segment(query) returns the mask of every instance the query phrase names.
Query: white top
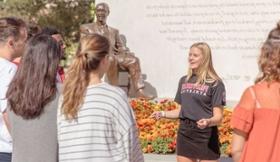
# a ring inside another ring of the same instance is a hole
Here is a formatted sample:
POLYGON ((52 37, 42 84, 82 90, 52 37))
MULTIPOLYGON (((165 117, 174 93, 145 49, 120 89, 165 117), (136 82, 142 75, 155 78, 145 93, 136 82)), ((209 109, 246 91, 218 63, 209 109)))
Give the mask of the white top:
POLYGON ((88 87, 84 100, 84 103, 81 107, 78 113, 78 119, 70 121, 65 120, 64 116, 60 114, 60 109, 58 112, 58 131, 59 153, 59 161, 62 162, 119 162, 142 162, 144 161, 142 152, 140 147, 134 114, 131 108, 126 95, 120 88, 112 86, 104 82, 97 85, 88 87))
POLYGON ((4 123, 2 112, 4 112, 6 110, 7 106, 6 94, 8 87, 8 86, 12 79, 17 69, 17 66, 9 61, 5 59, 0 57, 0 112, 1 110, 0 117, 0 152, 4 152, 11 153, 12 151, 12 140, 10 135, 4 123))

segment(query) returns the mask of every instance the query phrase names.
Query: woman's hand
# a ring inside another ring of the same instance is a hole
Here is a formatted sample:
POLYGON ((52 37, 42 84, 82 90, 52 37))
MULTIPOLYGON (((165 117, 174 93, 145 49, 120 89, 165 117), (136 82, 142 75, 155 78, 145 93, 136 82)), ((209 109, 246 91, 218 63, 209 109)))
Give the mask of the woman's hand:
POLYGON ((165 112, 163 111, 157 111, 153 112, 150 116, 152 118, 156 118, 154 119, 159 120, 161 118, 165 117, 165 112))
POLYGON ((179 117, 180 109, 181 111, 181 106, 178 106, 178 108, 174 110, 168 111, 157 111, 153 112, 151 116, 150 117, 157 119, 157 120, 161 118, 173 119, 177 119, 179 117))
POLYGON ((201 120, 197 121, 197 127, 201 129, 204 129, 210 125, 211 120, 209 119, 199 119, 201 120))
POLYGON ((216 126, 220 124, 221 124, 223 117, 223 107, 214 107, 213 110, 213 117, 207 119, 203 119, 205 118, 199 120, 198 122, 197 120, 197 127, 201 129, 205 129, 207 127, 216 126))

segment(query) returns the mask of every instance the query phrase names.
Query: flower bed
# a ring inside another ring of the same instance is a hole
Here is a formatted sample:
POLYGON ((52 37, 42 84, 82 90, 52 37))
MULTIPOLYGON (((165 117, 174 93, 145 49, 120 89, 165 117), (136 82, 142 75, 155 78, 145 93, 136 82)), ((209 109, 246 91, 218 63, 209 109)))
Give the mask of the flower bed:
MULTIPOLYGON (((141 143, 142 151, 145 153, 157 153, 159 154, 174 153, 176 148, 176 137, 179 123, 178 120, 165 119, 155 120, 149 116, 155 111, 164 111, 173 110, 177 108, 177 104, 173 101, 168 100, 156 101, 140 99, 132 99, 130 102, 133 109, 135 113, 137 124, 139 131, 139 136, 141 143)), ((230 110, 226 109, 224 112, 224 117, 222 126, 219 127, 220 138, 221 146, 221 150, 222 154, 230 155, 230 147, 232 132, 229 125, 230 118, 231 114, 230 110)))

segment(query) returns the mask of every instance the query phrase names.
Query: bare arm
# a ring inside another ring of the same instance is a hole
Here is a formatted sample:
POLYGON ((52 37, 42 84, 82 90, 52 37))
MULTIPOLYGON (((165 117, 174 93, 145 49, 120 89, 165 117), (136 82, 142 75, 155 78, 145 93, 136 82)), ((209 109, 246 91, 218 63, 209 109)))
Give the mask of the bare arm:
POLYGON ((233 137, 232 148, 232 154, 234 162, 238 162, 241 156, 241 154, 243 150, 245 142, 247 138, 247 134, 237 129, 234 129, 233 137))
POLYGON ((158 119, 163 118, 175 119, 179 118, 179 114, 181 110, 181 106, 178 106, 178 108, 174 110, 170 111, 157 111, 152 114, 151 117, 158 119))
POLYGON ((179 114, 181 110, 181 106, 179 106, 178 109, 177 109, 170 111, 166 111, 164 112, 165 114, 164 118, 175 119, 179 118, 179 114))
POLYGON ((253 110, 256 104, 256 102, 252 95, 254 95, 251 90, 251 86, 244 91, 239 103, 238 104, 234 111, 232 115, 232 119, 231 119, 233 130, 232 152, 232 154, 234 162, 238 162, 240 158, 246 141, 254 122, 253 116, 252 116, 253 110), (238 111, 237 112, 238 109, 242 110, 243 113, 246 112, 246 116, 250 116, 251 117, 246 117, 246 130, 244 127, 244 122, 241 126, 237 123, 241 121, 237 118, 236 117, 240 115, 238 111))
POLYGON ((210 122, 208 126, 215 126, 221 124, 223 117, 223 107, 214 107, 213 110, 213 116, 214 117, 210 118, 210 122))
POLYGON ((206 119, 201 119, 198 121, 197 122, 198 127, 202 129, 206 128, 207 127, 216 126, 220 124, 221 124, 223 117, 223 108, 221 107, 214 107, 213 110, 213 117, 206 119))

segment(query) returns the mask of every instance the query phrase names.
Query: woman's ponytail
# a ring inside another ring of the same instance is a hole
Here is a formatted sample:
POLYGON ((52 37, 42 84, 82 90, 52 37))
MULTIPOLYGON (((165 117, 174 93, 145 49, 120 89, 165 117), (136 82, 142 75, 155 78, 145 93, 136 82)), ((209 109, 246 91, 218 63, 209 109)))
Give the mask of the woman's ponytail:
POLYGON ((66 74, 66 78, 64 83, 63 92, 62 114, 64 114, 67 119, 73 119, 77 118, 77 115, 80 108, 84 101, 84 98, 89 81, 89 76, 92 71, 97 69, 102 59, 108 54, 110 46, 108 39, 98 34, 94 34, 83 37, 75 57, 66 74))

